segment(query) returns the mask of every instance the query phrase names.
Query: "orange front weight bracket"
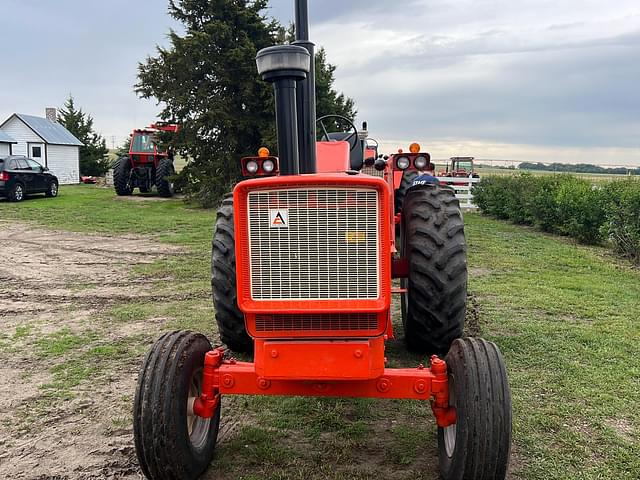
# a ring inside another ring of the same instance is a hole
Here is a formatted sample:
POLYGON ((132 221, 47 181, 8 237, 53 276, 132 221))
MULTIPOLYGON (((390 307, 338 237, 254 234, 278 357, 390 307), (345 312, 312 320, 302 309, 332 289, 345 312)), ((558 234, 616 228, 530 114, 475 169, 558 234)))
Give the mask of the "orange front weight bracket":
POLYGON ((193 412, 198 416, 205 418, 212 418, 218 406, 220 399, 220 395, 218 386, 219 382, 219 367, 222 365, 224 357, 224 351, 221 347, 211 351, 205 354, 201 392, 200 396, 195 399, 193 406, 193 412))
POLYGON ((258 375, 254 363, 238 362, 233 359, 224 360, 224 350, 219 348, 207 353, 205 357, 201 395, 194 403, 193 410, 196 415, 206 418, 211 418, 216 410, 221 395, 262 395, 285 396, 338 397, 354 397, 429 400, 438 426, 445 427, 456 422, 455 408, 448 406, 449 399, 447 369, 446 362, 433 355, 431 361, 431 368, 426 368, 422 365, 412 369, 385 369, 380 377, 363 380, 309 380, 270 378, 258 375))

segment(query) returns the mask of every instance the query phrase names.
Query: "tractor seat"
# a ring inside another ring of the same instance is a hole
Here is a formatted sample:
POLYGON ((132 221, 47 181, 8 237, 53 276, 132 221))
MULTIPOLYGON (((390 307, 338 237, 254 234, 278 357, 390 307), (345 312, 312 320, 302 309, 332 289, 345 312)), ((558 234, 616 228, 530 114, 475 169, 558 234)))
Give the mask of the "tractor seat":
MULTIPOLYGON (((352 150, 350 150, 350 164, 351 170, 355 170, 358 171, 362 169, 364 162, 364 149, 357 146, 352 150)), ((353 132, 330 132, 328 134, 330 141, 344 141, 351 135, 353 135, 353 132)), ((349 149, 353 144, 354 139, 349 138, 349 149)), ((356 140, 360 145, 361 141, 356 138, 356 140)))

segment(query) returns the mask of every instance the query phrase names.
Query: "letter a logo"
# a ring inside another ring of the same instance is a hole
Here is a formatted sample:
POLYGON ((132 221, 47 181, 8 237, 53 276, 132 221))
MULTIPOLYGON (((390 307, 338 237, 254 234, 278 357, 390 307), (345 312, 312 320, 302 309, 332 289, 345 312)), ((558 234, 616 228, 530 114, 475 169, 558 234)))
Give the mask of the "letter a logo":
POLYGON ((270 225, 271 228, 284 228, 288 227, 289 216, 288 213, 288 209, 281 208, 281 209, 276 208, 274 209, 269 209, 269 213, 270 225))

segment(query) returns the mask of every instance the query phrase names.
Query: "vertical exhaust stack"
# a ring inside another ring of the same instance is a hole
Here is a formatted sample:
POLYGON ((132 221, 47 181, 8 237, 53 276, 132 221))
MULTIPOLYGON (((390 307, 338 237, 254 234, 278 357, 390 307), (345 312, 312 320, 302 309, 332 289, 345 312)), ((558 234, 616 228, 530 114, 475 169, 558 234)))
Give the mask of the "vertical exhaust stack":
POLYGON ((310 56, 310 71, 306 78, 300 82, 297 92, 297 107, 298 113, 297 126, 299 134, 298 144, 301 158, 300 165, 300 173, 316 173, 316 106, 315 83, 315 45, 309 41, 309 27, 308 0, 295 0, 295 29, 296 41, 292 44, 305 48, 310 56))
POLYGON ((304 80, 309 72, 311 67, 310 54, 304 47, 292 45, 284 45, 270 47, 260 50, 256 57, 257 70, 264 80, 274 84, 276 111, 276 118, 278 149, 281 175, 294 175, 300 173, 298 126, 298 119, 296 99, 297 82, 304 80))

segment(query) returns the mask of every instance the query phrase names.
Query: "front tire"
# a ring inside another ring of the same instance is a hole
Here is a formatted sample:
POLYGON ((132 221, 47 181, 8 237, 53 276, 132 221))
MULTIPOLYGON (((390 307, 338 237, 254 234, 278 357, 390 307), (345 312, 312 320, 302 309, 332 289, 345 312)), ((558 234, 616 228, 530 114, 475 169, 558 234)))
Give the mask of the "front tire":
POLYGON ((198 478, 210 464, 214 453, 220 422, 220 404, 212 418, 206 419, 190 414, 188 405, 200 392, 205 354, 211 350, 211 345, 203 335, 188 331, 178 331, 163 335, 153 346, 146 356, 137 384, 133 410, 134 424, 134 437, 137 456, 142 470, 146 477, 153 480, 167 479, 190 480, 198 478))
POLYGON ((510 451, 512 422, 511 399, 505 365, 501 353, 496 345, 483 339, 467 338, 455 340, 446 358, 449 376, 450 405, 456 408, 457 423, 445 428, 438 428, 438 445, 440 470, 443 480, 504 480, 508 469, 510 451))
POLYGON ((174 190, 173 182, 168 179, 168 177, 175 175, 175 169, 173 163, 170 159, 164 158, 159 160, 156 175, 155 181, 158 193, 162 197, 168 198, 173 196, 174 190))
POLYGON ((431 184, 414 187, 408 191, 403 210, 402 243, 401 250, 409 265, 409 277, 401 283, 406 289, 401 304, 406 343, 409 349, 418 352, 445 355, 454 340, 462 335, 466 311, 467 277, 466 246, 462 216, 458 202, 452 189, 431 184))
POLYGON ((212 294, 219 334, 222 341, 233 350, 240 353, 250 353, 253 349, 253 341, 247 333, 243 315, 237 304, 236 265, 235 253, 233 196, 229 195, 223 201, 218 211, 212 244, 212 274, 211 278, 212 294))
POLYGON ((57 197, 58 193, 58 183, 55 181, 51 181, 47 190, 44 194, 48 197, 57 197))
POLYGON ((133 191, 133 188, 131 184, 131 174, 132 166, 129 157, 123 157, 118 160, 113 172, 114 180, 114 187, 118 196, 124 196, 131 195, 133 191))

